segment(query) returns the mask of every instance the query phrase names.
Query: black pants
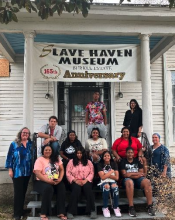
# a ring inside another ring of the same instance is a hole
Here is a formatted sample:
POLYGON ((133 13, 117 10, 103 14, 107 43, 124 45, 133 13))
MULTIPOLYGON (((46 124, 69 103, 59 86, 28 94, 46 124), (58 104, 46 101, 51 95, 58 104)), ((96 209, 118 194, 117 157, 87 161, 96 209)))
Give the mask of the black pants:
POLYGON ((58 184, 56 185, 52 185, 48 183, 41 181, 35 181, 34 188, 34 190, 38 192, 38 193, 42 195, 42 199, 41 212, 42 215, 51 215, 51 201, 55 190, 57 199, 56 205, 57 211, 57 215, 61 214, 65 214, 65 199, 66 193, 64 184, 62 181, 58 184))
POLYGON ((88 182, 82 186, 79 185, 73 182, 71 185, 72 192, 70 198, 69 206, 68 207, 68 212, 72 214, 77 214, 77 206, 78 202, 81 192, 82 189, 83 191, 85 196, 87 200, 86 211, 86 213, 90 213, 90 212, 95 210, 95 206, 94 197, 92 189, 92 183, 88 182))
POLYGON ((25 198, 26 193, 30 177, 31 176, 21 176, 23 177, 13 178, 12 177, 14 189, 14 217, 21 217, 23 214, 23 209, 25 198))

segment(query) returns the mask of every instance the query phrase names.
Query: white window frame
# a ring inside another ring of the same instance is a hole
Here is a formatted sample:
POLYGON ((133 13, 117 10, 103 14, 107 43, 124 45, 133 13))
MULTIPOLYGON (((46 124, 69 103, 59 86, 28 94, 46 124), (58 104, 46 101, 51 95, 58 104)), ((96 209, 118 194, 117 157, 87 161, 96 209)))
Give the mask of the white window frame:
POLYGON ((163 55, 164 61, 164 102, 165 120, 165 145, 168 147, 175 146, 175 142, 173 140, 173 122, 172 105, 173 107, 172 98, 172 82, 171 77, 172 71, 175 71, 175 65, 174 65, 170 67, 166 67, 166 54, 163 55))

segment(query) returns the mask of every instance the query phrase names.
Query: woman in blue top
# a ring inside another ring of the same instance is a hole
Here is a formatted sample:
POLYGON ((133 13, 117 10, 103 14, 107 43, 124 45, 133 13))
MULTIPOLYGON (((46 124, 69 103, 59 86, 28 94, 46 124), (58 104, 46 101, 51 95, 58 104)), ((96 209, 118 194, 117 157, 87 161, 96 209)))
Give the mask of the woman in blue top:
POLYGON ((7 156, 5 167, 8 168, 9 172, 9 176, 12 178, 14 187, 14 216, 15 220, 19 220, 23 214, 23 210, 24 202, 29 180, 32 173, 32 155, 31 151, 32 143, 30 137, 30 133, 29 128, 25 127, 21 129, 17 135, 17 138, 11 143, 7 156))
POLYGON ((167 177, 171 178, 171 167, 170 160, 169 151, 165 146, 160 143, 160 135, 158 133, 154 133, 152 137, 153 144, 152 147, 152 164, 156 166, 159 170, 160 171, 162 176, 164 177, 168 176, 167 177))

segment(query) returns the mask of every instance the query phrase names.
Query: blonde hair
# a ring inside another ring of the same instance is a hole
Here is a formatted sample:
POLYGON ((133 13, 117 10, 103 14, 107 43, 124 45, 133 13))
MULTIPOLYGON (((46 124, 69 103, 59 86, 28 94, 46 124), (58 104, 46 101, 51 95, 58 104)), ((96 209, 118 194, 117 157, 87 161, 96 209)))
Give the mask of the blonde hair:
POLYGON ((29 131, 29 135, 28 140, 31 140, 30 136, 31 134, 30 130, 26 127, 23 127, 17 134, 15 141, 18 145, 19 147, 21 144, 21 134, 24 129, 27 129, 29 131))

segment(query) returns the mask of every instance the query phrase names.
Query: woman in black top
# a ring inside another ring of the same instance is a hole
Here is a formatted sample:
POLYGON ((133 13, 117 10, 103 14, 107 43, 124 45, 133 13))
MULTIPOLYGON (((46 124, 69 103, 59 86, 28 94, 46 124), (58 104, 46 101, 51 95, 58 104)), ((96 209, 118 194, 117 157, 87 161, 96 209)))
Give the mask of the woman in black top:
POLYGON ((131 136, 135 137, 139 137, 141 136, 142 124, 142 110, 139 106, 138 102, 134 99, 131 99, 130 102, 130 110, 126 111, 124 120, 123 125, 124 126, 129 128, 131 133, 131 136))
POLYGON ((75 153, 77 148, 82 147, 84 149, 82 146, 81 142, 78 139, 74 130, 70 130, 67 134, 67 136, 66 140, 62 143, 60 151, 60 155, 63 159, 62 160, 65 172, 64 173, 63 181, 67 190, 70 190, 70 185, 67 180, 66 175, 66 167, 69 161, 70 160, 76 157, 75 153))
POLYGON ((82 147, 82 144, 81 143, 77 138, 76 134, 74 130, 70 130, 67 134, 67 136, 66 140, 62 143, 60 151, 60 155, 63 159, 62 161, 65 169, 67 165, 67 164, 69 161, 69 160, 74 158, 75 156, 75 152, 78 147, 82 147))

